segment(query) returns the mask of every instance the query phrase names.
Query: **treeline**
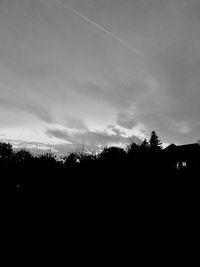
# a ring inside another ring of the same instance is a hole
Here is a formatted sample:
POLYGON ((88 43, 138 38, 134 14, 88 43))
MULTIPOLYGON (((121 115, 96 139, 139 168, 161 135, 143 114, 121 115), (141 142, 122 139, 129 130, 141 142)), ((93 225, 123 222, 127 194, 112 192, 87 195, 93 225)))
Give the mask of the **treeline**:
POLYGON ((36 156, 25 150, 14 151, 11 144, 7 143, 0 143, 0 168, 1 182, 18 190, 23 190, 26 188, 33 189, 57 188, 62 189, 62 187, 66 188, 66 184, 78 182, 78 186, 91 187, 92 182, 94 186, 99 187, 104 186, 109 183, 113 185, 113 181, 120 183, 125 180, 136 182, 153 178, 176 177, 187 174, 185 169, 184 173, 176 169, 168 154, 162 149, 162 143, 155 131, 153 131, 149 140, 145 140, 139 145, 132 142, 124 149, 117 147, 105 147, 102 152, 98 154, 92 154, 85 152, 72 153, 67 156, 58 159, 54 154, 48 153, 36 156))
POLYGON ((64 168, 71 169, 74 171, 81 168, 88 167, 92 169, 99 166, 108 168, 107 170, 115 168, 121 168, 124 164, 126 162, 131 164, 133 168, 136 168, 143 163, 147 164, 150 159, 151 161, 151 164, 156 163, 157 166, 159 162, 152 162, 152 156, 159 155, 162 150, 162 143, 155 132, 153 131, 150 139, 148 142, 146 139, 139 145, 131 141, 129 145, 125 149, 117 147, 106 147, 99 153, 89 153, 83 149, 81 152, 74 152, 66 156, 61 157, 57 158, 54 153, 46 153, 42 154, 34 155, 26 149, 22 149, 18 151, 14 151, 12 145, 8 143, 0 143, 0 170, 14 168, 23 170, 24 169, 30 168, 29 171, 34 170, 42 171, 43 170, 48 171, 48 169, 60 169, 64 168))

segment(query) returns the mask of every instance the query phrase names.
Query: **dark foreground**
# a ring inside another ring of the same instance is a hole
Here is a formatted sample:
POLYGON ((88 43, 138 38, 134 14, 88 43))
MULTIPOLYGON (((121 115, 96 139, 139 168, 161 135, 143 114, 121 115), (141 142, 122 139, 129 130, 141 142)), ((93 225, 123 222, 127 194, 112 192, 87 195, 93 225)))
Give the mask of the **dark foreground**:
POLYGON ((53 263, 53 254, 58 253, 54 260, 57 266, 61 256, 69 265, 69 258, 74 264, 83 263, 95 265, 107 263, 111 265, 115 262, 122 266, 140 262, 140 266, 146 263, 160 264, 180 262, 180 258, 191 265, 194 256, 188 256, 190 249, 195 254, 198 247, 194 244, 198 241, 199 215, 199 177, 200 167, 197 156, 195 164, 185 167, 177 168, 172 156, 159 151, 151 151, 148 147, 144 148, 133 145, 127 153, 117 148, 106 149, 98 156, 83 154, 71 154, 62 161, 57 161, 53 156, 48 154, 38 157, 34 157, 26 151, 14 153, 9 146, 2 145, 0 165, 1 222, 6 221, 6 227, 1 226, 2 232, 5 232, 9 250, 12 245, 17 252, 16 259, 22 261, 26 254, 31 262, 38 256, 48 259, 53 263), (7 214, 2 213, 4 207, 7 214), (30 250, 30 244, 34 247, 30 250))
MULTIPOLYGON (((40 251, 42 257, 50 258, 57 251, 68 262, 70 258, 75 263, 85 263, 89 264, 99 263, 103 264, 116 262, 123 266, 131 262, 150 263, 171 262, 174 256, 180 259, 184 249, 192 248, 193 253, 196 249, 192 245, 196 236, 198 226, 199 180, 198 171, 189 169, 178 170, 169 168, 164 169, 150 166, 136 165, 131 162, 108 162, 100 162, 93 164, 76 164, 72 166, 57 166, 52 164, 32 167, 27 165, 17 166, 13 168, 1 168, 1 196, 4 195, 2 203, 6 208, 9 215, 13 213, 10 223, 10 231, 14 231, 15 241, 15 249, 19 247, 20 255, 27 255, 28 244, 35 242, 37 248, 32 251, 30 259, 35 258, 35 251, 40 251), (45 255, 44 248, 48 251, 45 255)), ((53 259, 57 262, 61 257, 53 259)), ((194 258, 189 258, 189 263, 194 258)))

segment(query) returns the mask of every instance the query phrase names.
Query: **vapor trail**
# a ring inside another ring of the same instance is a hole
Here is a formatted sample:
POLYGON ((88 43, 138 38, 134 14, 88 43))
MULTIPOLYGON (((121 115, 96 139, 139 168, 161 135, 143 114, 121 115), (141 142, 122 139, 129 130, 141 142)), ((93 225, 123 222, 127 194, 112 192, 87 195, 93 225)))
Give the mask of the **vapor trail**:
POLYGON ((58 3, 69 10, 70 10, 75 14, 80 17, 84 20, 88 22, 105 33, 122 44, 124 46, 134 52, 143 56, 143 54, 138 50, 130 44, 123 40, 119 37, 114 34, 108 30, 96 23, 92 20, 85 16, 84 15, 73 8, 69 6, 69 5, 58 0, 59 1, 53 0, 57 3, 58 3))

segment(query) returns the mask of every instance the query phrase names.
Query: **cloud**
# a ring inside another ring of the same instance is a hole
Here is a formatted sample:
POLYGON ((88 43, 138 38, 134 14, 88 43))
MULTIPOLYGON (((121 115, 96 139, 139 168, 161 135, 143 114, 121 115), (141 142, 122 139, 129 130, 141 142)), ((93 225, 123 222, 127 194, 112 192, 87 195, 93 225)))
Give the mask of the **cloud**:
POLYGON ((114 80, 107 79, 104 83, 96 84, 98 83, 89 83, 75 88, 80 93, 86 95, 91 98, 97 99, 99 98, 113 105, 119 109, 126 109, 141 100, 145 96, 147 95, 150 89, 148 83, 141 74, 138 74, 139 77, 135 77, 135 75, 132 77, 128 77, 124 73, 117 74, 114 69, 113 72, 114 80))
POLYGON ((80 118, 76 118, 68 116, 65 116, 64 122, 65 126, 66 126, 71 129, 75 130, 84 131, 88 131, 88 127, 85 124, 80 118))
MULTIPOLYGON (((109 134, 105 131, 98 131, 100 132, 91 131, 79 132, 71 134, 66 130, 52 129, 47 129, 46 134, 50 137, 55 137, 59 139, 64 140, 71 143, 75 147, 82 145, 95 149, 99 146, 108 146, 125 144, 129 142, 130 142, 130 137, 127 137, 122 136, 122 132, 119 131, 115 128, 111 128, 115 131, 116 129, 116 134, 109 134)), ((138 137, 132 136, 134 137, 131 137, 136 143, 140 143, 140 139, 138 137)))
POLYGON ((114 125, 109 125, 108 124, 107 129, 111 129, 117 136, 126 136, 126 133, 120 129, 118 128, 114 125))
POLYGON ((53 155, 63 156, 74 151, 79 146, 75 147, 74 144, 63 142, 65 143, 55 144, 51 145, 46 143, 40 142, 30 142, 18 139, 7 139, 3 137, 5 136, 0 135, 0 142, 6 142, 10 143, 13 147, 14 150, 26 149, 30 151, 34 154, 42 153, 48 153, 50 152, 55 154, 53 155))
POLYGON ((55 119, 52 117, 50 109, 49 109, 42 105, 36 102, 30 101, 30 99, 28 100, 22 97, 21 98, 5 99, 7 98, 0 97, 0 105, 5 108, 20 112, 25 112, 33 115, 40 120, 43 121, 47 123, 55 123, 55 119))
POLYGON ((122 127, 129 129, 130 129, 134 128, 137 124, 137 123, 134 118, 134 115, 130 114, 126 112, 124 113, 119 113, 117 117, 117 124, 122 127))
POLYGON ((42 122, 54 124, 56 118, 62 126, 71 130, 50 129, 49 134, 63 140, 71 142, 71 144, 109 142, 118 143, 125 138, 118 126, 131 130, 139 124, 143 124, 148 131, 156 130, 166 142, 184 142, 199 138, 200 126, 200 0, 194 0, 139 0, 135 1, 101 0, 69 0, 68 4, 82 14, 103 27, 126 42, 134 45, 141 50, 144 56, 137 55, 109 36, 74 14, 68 9, 64 9, 54 1, 25 0, 7 1, 0 0, 0 31, 1 35, 0 60, 0 104, 2 109, 12 111, 21 116, 22 111, 33 115, 42 122), (110 127, 111 135, 106 132, 89 131, 84 120, 93 128, 113 124, 117 115, 116 126, 110 127))
POLYGON ((66 130, 52 129, 47 129, 46 134, 47 135, 50 137, 54 137, 59 139, 64 140, 68 142, 74 142, 74 141, 67 132, 66 130))

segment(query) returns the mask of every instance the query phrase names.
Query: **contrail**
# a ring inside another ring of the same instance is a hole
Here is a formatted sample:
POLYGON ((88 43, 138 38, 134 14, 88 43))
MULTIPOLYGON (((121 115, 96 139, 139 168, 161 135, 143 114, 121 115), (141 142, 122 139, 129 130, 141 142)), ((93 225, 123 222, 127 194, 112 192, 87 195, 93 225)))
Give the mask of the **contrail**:
POLYGON ((143 56, 143 54, 138 50, 130 44, 123 40, 119 37, 114 34, 108 30, 96 23, 92 20, 85 16, 84 15, 73 8, 69 6, 69 5, 58 0, 59 1, 54 0, 54 2, 58 3, 69 10, 70 10, 75 14, 80 17, 84 20, 88 22, 94 26, 108 35, 119 42, 124 46, 134 52, 143 56))

